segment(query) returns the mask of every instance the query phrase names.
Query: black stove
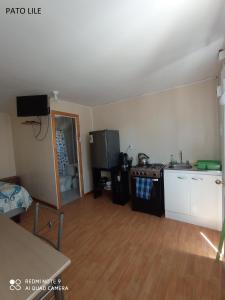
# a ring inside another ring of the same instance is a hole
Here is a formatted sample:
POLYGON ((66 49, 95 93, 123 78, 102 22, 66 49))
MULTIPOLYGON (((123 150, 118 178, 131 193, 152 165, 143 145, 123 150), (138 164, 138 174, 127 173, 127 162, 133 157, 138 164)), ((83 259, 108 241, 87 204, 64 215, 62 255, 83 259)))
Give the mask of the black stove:
POLYGON ((164 213, 164 189, 163 176, 163 172, 165 165, 158 163, 153 163, 155 164, 150 164, 143 166, 138 165, 131 168, 130 172, 131 176, 132 201, 132 209, 134 210, 151 214, 158 216, 162 216, 164 213), (149 199, 143 199, 138 197, 137 188, 136 183, 137 177, 146 178, 151 178, 152 182, 152 187, 149 199))
POLYGON ((162 175, 162 170, 163 170, 165 166, 163 164, 157 163, 153 163, 155 164, 149 164, 142 166, 144 165, 137 165, 131 168, 131 176, 138 176, 145 177, 156 178, 160 178, 162 175))

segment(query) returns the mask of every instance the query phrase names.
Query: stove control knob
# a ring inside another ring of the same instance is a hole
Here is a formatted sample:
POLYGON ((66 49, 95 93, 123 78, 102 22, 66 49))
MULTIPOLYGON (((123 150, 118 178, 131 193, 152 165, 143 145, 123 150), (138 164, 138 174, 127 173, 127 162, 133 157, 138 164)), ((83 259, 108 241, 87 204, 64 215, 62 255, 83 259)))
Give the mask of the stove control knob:
POLYGON ((156 177, 156 173, 153 173, 153 176, 156 177))
POLYGON ((137 170, 136 175, 139 175, 141 173, 138 171, 137 170))

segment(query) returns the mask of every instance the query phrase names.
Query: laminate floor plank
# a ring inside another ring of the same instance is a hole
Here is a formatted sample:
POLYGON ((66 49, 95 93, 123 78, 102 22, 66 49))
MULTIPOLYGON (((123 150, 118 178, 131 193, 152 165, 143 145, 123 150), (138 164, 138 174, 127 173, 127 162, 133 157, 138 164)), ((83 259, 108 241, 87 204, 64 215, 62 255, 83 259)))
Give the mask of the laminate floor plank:
MULTIPOLYGON (((71 259, 72 263, 63 274, 63 281, 70 289, 65 295, 65 300, 180 300, 225 300, 225 271, 223 262, 215 263, 215 251, 201 234, 202 233, 217 247, 219 240, 219 232, 201 227, 132 211, 129 205, 121 206, 112 204, 109 198, 105 195, 94 200, 91 194, 82 199, 78 200, 63 207, 65 217, 63 239, 63 253, 71 259)), ((33 222, 33 209, 30 209, 22 218, 22 226, 31 231, 33 222)))

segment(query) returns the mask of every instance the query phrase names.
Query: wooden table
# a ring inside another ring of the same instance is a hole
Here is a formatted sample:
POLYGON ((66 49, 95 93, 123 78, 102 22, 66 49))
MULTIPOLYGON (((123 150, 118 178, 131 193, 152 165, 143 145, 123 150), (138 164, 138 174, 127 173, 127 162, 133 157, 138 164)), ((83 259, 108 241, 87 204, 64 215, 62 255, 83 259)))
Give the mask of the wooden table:
POLYGON ((67 268, 71 261, 65 256, 43 241, 12 221, 7 217, 0 214, 0 299, 9 300, 22 300, 38 299, 38 298, 42 291, 38 290, 27 290, 33 286, 25 280, 32 280, 37 279, 41 281, 41 285, 38 282, 38 286, 42 285, 43 287, 47 287, 47 280, 53 280, 63 272, 67 268), (10 286, 10 280, 17 280, 18 278, 21 282, 18 287, 15 282, 11 281, 12 284, 10 286), (15 290, 16 286, 19 290, 15 290))

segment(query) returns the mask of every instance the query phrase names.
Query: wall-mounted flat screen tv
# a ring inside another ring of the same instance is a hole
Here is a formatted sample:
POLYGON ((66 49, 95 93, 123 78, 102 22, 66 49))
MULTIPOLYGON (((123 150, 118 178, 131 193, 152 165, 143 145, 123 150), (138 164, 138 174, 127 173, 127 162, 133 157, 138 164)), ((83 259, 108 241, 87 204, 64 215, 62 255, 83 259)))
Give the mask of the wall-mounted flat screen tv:
POLYGON ((44 116, 49 114, 48 100, 48 96, 46 95, 35 95, 33 96, 23 96, 17 97, 17 116, 21 117, 36 116, 44 116))

